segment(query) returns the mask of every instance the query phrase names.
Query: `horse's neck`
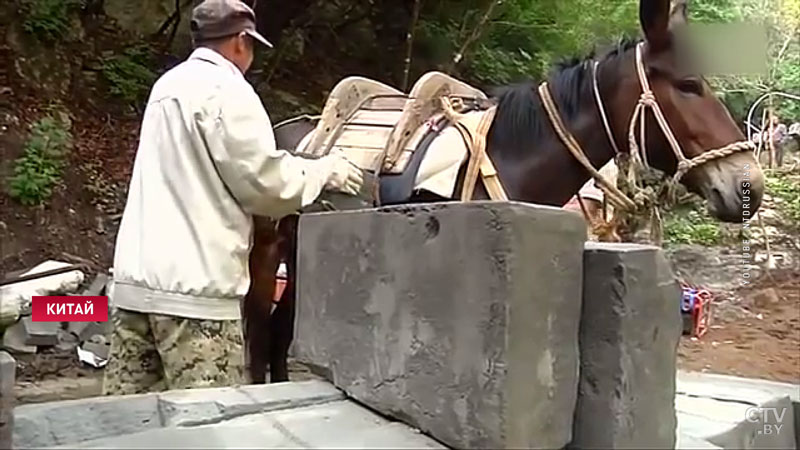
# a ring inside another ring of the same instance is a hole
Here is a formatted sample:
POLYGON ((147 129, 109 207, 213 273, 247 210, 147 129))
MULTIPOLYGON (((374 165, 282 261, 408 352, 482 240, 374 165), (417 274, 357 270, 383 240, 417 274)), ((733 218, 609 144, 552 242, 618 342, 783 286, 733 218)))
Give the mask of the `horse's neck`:
MULTIPOLYGON (((549 132, 536 142, 527 143, 528 149, 522 152, 517 149, 505 148, 492 142, 489 143, 488 151, 497 168, 509 197, 514 200, 548 205, 561 206, 568 202, 590 178, 590 174, 569 151, 548 120, 549 132)), ((576 120, 565 124, 578 142, 594 167, 598 170, 610 160, 612 155, 604 129, 594 110, 586 109, 576 120)), ((593 103, 584 102, 586 108, 596 108, 593 103)))

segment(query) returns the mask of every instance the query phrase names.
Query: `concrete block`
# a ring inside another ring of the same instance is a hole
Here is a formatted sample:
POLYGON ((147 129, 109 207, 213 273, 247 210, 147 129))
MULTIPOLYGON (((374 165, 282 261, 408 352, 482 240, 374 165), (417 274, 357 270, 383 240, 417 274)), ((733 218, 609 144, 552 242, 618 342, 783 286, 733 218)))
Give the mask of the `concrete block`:
POLYGON ((16 367, 16 363, 13 357, 9 354, 5 352, 0 352, 0 449, 12 449, 14 421, 13 409, 15 405, 14 392, 16 367))
POLYGON ((655 247, 627 244, 587 243, 584 260, 583 305, 580 329, 581 370, 579 395, 575 415, 573 448, 674 448, 676 439, 675 384, 677 349, 681 333, 680 288, 661 250, 655 247))
POLYGON ((516 203, 478 202, 417 205, 300 216, 297 325, 294 353, 299 360, 327 370, 333 383, 364 404, 427 432, 446 445, 461 448, 562 447, 570 441, 578 375, 578 337, 585 224, 579 216, 561 209, 516 203))
POLYGON ((24 327, 26 336, 25 341, 25 345, 46 346, 55 346, 58 342, 58 331, 60 327, 60 322, 34 322, 30 316, 28 317, 24 317, 21 321, 24 327))
POLYGON ((34 345, 26 345, 26 337, 27 337, 24 325, 21 320, 5 330, 3 336, 3 348, 13 353, 22 354, 33 354, 37 352, 37 347, 34 345))

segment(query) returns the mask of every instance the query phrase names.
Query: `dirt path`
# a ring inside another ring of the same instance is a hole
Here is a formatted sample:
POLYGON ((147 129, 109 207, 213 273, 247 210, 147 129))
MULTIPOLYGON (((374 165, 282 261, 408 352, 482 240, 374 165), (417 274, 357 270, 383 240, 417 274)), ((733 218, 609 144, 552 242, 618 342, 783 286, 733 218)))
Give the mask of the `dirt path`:
POLYGON ((682 338, 679 350, 679 367, 686 370, 716 373, 794 383, 800 383, 800 274, 786 271, 773 274, 775 282, 763 278, 752 287, 737 292, 744 300, 744 306, 752 312, 752 316, 724 322, 717 321, 702 339, 682 338), (774 295, 768 292, 769 288, 774 289, 774 295))

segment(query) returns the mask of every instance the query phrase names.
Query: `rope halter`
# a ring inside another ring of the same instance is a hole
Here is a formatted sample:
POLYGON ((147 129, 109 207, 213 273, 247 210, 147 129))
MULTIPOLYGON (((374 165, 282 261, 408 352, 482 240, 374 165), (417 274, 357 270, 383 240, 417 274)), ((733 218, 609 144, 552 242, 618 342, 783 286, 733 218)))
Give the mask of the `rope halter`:
POLYGON ((755 151, 755 145, 751 142, 746 140, 733 143, 721 148, 710 150, 692 158, 687 158, 682 150, 667 121, 650 86, 643 63, 642 50, 645 42, 640 42, 636 47, 636 68, 642 91, 640 98, 634 110, 629 129, 629 137, 630 154, 639 161, 649 166, 647 162, 647 153, 645 147, 645 116, 644 112, 646 108, 651 109, 662 131, 678 161, 676 173, 673 178, 673 183, 678 183, 689 171, 710 161, 726 157, 742 151, 755 151), (641 149, 636 141, 636 132, 637 118, 640 128, 640 135, 641 149))

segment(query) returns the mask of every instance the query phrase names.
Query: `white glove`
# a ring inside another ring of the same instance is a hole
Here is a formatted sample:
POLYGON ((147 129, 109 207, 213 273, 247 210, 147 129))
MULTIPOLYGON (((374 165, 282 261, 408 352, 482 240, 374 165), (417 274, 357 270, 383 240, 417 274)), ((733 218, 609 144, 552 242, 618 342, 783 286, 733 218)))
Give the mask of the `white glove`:
POLYGON ((338 191, 354 196, 358 194, 362 187, 364 182, 364 178, 362 170, 349 161, 340 150, 336 149, 324 157, 330 159, 331 166, 332 170, 325 184, 325 189, 329 190, 338 191))

